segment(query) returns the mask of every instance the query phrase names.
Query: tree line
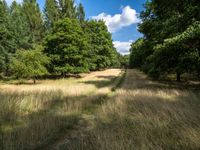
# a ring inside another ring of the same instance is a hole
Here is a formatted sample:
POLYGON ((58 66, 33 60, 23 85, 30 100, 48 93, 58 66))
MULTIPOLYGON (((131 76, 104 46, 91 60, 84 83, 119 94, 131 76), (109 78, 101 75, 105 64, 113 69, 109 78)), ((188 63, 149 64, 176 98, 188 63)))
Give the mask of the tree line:
POLYGON ((14 0, 10 6, 8 6, 5 0, 1 0, 0 3, 0 73, 1 77, 12 76, 19 78, 23 77, 26 78, 31 78, 35 79, 39 76, 47 75, 62 75, 64 76, 68 73, 77 73, 88 72, 92 70, 99 70, 107 68, 120 66, 119 59, 117 58, 121 57, 117 52, 113 45, 111 35, 108 31, 107 27, 103 21, 91 20, 86 20, 84 8, 82 4, 77 4, 72 0, 46 0, 44 8, 42 12, 36 0, 25 0, 20 4, 15 1, 14 0))
POLYGON ((140 13, 141 22, 138 27, 140 32, 145 36, 139 39, 132 44, 130 52, 130 67, 136 67, 141 69, 153 77, 157 78, 164 77, 170 74, 176 74, 177 81, 181 81, 181 75, 185 73, 191 74, 195 76, 200 76, 200 4, 199 0, 154 0, 145 2, 145 10, 140 13))

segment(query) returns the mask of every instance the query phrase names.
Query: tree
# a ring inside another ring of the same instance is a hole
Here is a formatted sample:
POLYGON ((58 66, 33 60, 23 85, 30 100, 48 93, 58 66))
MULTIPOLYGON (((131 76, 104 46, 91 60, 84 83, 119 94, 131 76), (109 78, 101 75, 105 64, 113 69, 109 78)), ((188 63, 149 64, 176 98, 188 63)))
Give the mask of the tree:
POLYGON ((14 0, 10 7, 10 20, 9 24, 10 29, 9 30, 11 33, 12 34, 15 48, 13 51, 13 53, 18 49, 22 48, 27 49, 31 47, 31 44, 29 43, 30 37, 28 32, 29 28, 28 27, 28 23, 26 19, 25 14, 23 12, 22 6, 15 1, 14 0))
POLYGON ((182 73, 189 72, 189 73, 194 70, 198 70, 198 67, 196 67, 198 64, 198 60, 200 56, 199 50, 200 32, 200 22, 196 22, 191 25, 182 33, 172 38, 166 39, 165 40, 163 44, 157 45, 156 44, 154 55, 154 65, 158 67, 155 68, 160 72, 175 72, 177 76, 177 81, 180 81, 181 77, 180 79, 182 73))
POLYGON ((23 7, 23 12, 26 18, 26 20, 28 24, 28 29, 30 37, 29 43, 33 44, 40 43, 41 43, 43 38, 44 38, 44 25, 41 12, 40 11, 38 3, 37 4, 36 0, 24 0, 22 7, 23 7))
POLYGON ((100 21, 93 20, 86 22, 87 23, 83 26, 85 32, 88 37, 90 46, 90 53, 89 51, 90 57, 90 70, 97 70, 104 69, 108 67, 112 66, 116 63, 117 57, 117 53, 112 42, 111 34, 108 31, 107 27, 103 21, 100 21))
POLYGON ((5 58, 4 50, 1 46, 0 49, 0 73, 2 73, 3 72, 5 68, 4 69, 5 65, 4 62, 5 62, 4 58, 5 58))
POLYGON ((88 46, 87 37, 85 36, 83 31, 78 21, 79 20, 66 18, 66 19, 58 21, 53 28, 51 33, 47 36, 45 44, 45 53, 50 57, 51 61, 51 63, 49 67, 49 71, 52 73, 58 73, 64 75, 67 73, 76 73, 85 72, 89 71, 88 64, 88 46))
POLYGON ((57 5, 59 5, 60 19, 69 18, 74 19, 78 16, 75 15, 77 14, 76 11, 76 7, 74 1, 75 0, 58 0, 59 4, 57 5))
POLYGON ((83 22, 85 19, 85 13, 84 8, 82 4, 83 3, 80 3, 77 8, 77 17, 80 22, 83 22))
POLYGON ((13 39, 12 35, 9 29, 9 25, 10 20, 9 15, 9 9, 7 5, 5 0, 1 1, 0 2, 0 72, 3 72, 6 76, 8 72, 9 54, 11 52, 13 52, 14 48, 13 39))
POLYGON ((46 0, 45 3, 44 13, 45 17, 45 25, 48 31, 49 30, 50 30, 55 23, 55 22, 59 20, 60 16, 59 15, 59 11, 58 2, 55 0, 46 0))
POLYGON ((125 68, 129 68, 129 57, 131 56, 127 55, 123 55, 119 54, 118 57, 120 65, 119 67, 127 69, 125 68))
POLYGON ((144 42, 138 41, 133 44, 131 50, 130 64, 136 64, 137 61, 137 66, 155 77, 159 77, 164 75, 173 74, 177 73, 177 81, 181 81, 181 74, 188 73, 199 72, 199 65, 198 61, 200 56, 199 35, 200 8, 200 4, 198 0, 185 1, 179 0, 154 0, 148 1, 145 5, 145 9, 140 15, 142 22, 139 26, 139 31, 142 32, 144 36, 143 39, 144 42))
POLYGON ((49 63, 49 58, 45 55, 43 53, 40 46, 36 46, 34 50, 19 50, 17 51, 12 59, 10 66, 11 69, 14 75, 19 78, 32 78, 35 85, 36 81, 36 77, 44 75, 49 73, 48 72, 45 66, 46 65, 49 63))

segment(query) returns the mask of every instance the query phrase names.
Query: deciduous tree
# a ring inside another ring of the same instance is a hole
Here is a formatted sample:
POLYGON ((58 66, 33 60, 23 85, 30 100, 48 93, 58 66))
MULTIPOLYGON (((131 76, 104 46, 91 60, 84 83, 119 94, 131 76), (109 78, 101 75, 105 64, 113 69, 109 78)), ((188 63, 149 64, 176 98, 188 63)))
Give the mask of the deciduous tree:
POLYGON ((88 46, 87 37, 85 36, 83 31, 78 21, 79 20, 66 18, 66 19, 58 21, 53 28, 51 33, 47 36, 46 41, 45 48, 45 52, 51 59, 51 63, 49 68, 51 73, 58 73, 64 75, 67 73, 76 73, 85 72, 89 71, 88 64, 88 46))
POLYGON ((33 49, 34 50, 18 50, 14 56, 10 65, 10 67, 14 75, 19 78, 29 78, 33 79, 33 82, 36 83, 36 78, 43 75, 48 74, 48 72, 45 66, 46 65, 49 63, 49 58, 45 55, 44 55, 40 46, 38 46, 33 49))

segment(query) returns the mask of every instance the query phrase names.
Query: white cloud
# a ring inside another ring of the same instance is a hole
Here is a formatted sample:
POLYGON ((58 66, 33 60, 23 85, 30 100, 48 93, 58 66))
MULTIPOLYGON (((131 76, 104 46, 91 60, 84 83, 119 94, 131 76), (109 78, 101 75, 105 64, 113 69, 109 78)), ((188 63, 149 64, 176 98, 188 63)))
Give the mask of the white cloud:
POLYGON ((127 42, 114 41, 114 43, 113 41, 114 46, 117 50, 117 51, 123 55, 129 54, 129 51, 131 47, 131 45, 133 41, 131 40, 127 42))
POLYGON ((102 13, 97 16, 93 16, 92 19, 99 20, 104 20, 107 26, 109 31, 112 32, 112 33, 117 31, 124 27, 131 26, 129 25, 135 24, 140 22, 139 18, 137 17, 137 13, 135 9, 133 9, 129 6, 127 6, 122 8, 122 13, 120 14, 116 14, 113 16, 109 15, 105 13, 102 13))
POLYGON ((22 0, 7 0, 5 1, 9 4, 7 5, 11 5, 13 1, 16 1, 18 3, 22 3, 24 1, 22 0))

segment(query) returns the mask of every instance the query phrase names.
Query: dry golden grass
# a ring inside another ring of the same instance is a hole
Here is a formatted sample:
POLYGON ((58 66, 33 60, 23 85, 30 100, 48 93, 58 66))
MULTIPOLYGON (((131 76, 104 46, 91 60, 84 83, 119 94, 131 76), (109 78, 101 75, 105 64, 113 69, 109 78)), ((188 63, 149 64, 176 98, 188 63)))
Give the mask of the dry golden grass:
POLYGON ((104 71, 96 72, 85 75, 80 79, 72 79, 51 81, 51 80, 42 81, 37 85, 14 85, 2 84, 0 95, 0 112, 2 133, 0 146, 5 149, 36 149, 47 150, 51 149, 70 150, 126 150, 139 149, 144 150, 149 149, 156 150, 175 149, 173 150, 194 149, 200 149, 200 90, 193 87, 194 86, 186 87, 181 84, 157 82, 151 80, 141 72, 136 70, 127 70, 124 77, 120 70, 112 69, 104 71))
MULTIPOLYGON (((0 84, 0 91, 4 92, 8 92, 10 93, 15 92, 19 93, 24 92, 44 92, 59 91, 63 92, 63 94, 70 96, 77 95, 81 95, 89 93, 94 91, 98 89, 98 84, 109 82, 110 79, 118 76, 120 72, 120 69, 110 69, 103 71, 99 71, 93 72, 89 74, 85 74, 83 75, 84 77, 79 79, 69 78, 69 79, 49 80, 42 80, 38 81, 36 85, 32 84, 29 84, 32 82, 28 81, 24 83, 26 84, 17 84, 16 80, 14 83, 6 84, 4 83, 0 84)), ((104 86, 104 84, 101 85, 104 86)))
POLYGON ((94 117, 93 128, 81 139, 77 137, 67 144, 61 146, 61 149, 72 149, 77 150, 81 149, 114 150, 126 150, 139 149, 144 150, 149 149, 156 150, 175 149, 179 150, 186 149, 200 149, 200 95, 199 90, 187 89, 180 85, 169 85, 149 80, 146 75, 136 70, 128 70, 124 81, 121 87, 116 92, 114 96, 101 105, 94 117))
POLYGON ((0 84, 0 149, 10 150, 15 149, 34 149, 45 145, 60 137, 60 135, 64 134, 78 126, 82 117, 83 111, 88 112, 95 108, 91 107, 106 97, 110 91, 121 71, 120 69, 112 69, 103 71, 95 72, 84 75, 84 77, 79 79, 72 78, 68 79, 52 80, 40 80, 37 85, 29 84, 15 84, 15 82, 8 84, 4 83, 0 84))

